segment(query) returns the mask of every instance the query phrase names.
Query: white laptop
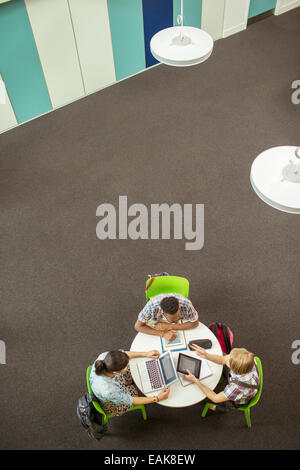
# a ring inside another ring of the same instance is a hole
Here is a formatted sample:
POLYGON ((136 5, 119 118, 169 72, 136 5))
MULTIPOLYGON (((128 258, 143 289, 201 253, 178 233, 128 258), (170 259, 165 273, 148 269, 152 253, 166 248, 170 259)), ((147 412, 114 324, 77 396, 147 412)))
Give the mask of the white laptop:
POLYGON ((161 355, 158 359, 151 360, 141 363, 137 364, 137 367, 139 374, 141 382, 141 386, 144 393, 147 393, 163 389, 165 387, 169 386, 178 380, 177 374, 173 359, 171 354, 169 351, 161 355))

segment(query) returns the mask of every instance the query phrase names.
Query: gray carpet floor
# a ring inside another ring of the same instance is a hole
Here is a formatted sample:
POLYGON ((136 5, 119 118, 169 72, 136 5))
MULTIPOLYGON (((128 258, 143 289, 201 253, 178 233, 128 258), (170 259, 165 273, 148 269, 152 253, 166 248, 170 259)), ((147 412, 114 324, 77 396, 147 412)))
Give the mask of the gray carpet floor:
POLYGON ((161 65, 0 135, 1 169, 1 305, 0 338, 7 343, 7 365, 0 365, 1 393, 0 448, 8 449, 299 449, 300 415, 300 367, 291 363, 291 343, 300 337, 299 302, 300 249, 299 242, 299 217, 277 211, 261 202, 250 187, 249 174, 252 161, 263 150, 276 145, 300 145, 300 107, 291 103, 291 82, 300 78, 299 50, 300 34, 300 8, 278 17, 273 16, 249 26, 246 31, 216 42, 212 57, 200 66, 182 69, 161 65), (203 323, 222 320, 231 327, 235 336, 234 345, 247 347, 261 357, 264 370, 264 388, 261 400, 252 412, 253 427, 248 431, 243 415, 237 411, 211 413, 205 420, 201 419, 201 405, 176 410, 149 404, 147 423, 137 411, 111 421, 109 434, 99 442, 90 440, 77 420, 76 411, 77 400, 85 391, 85 369, 102 351, 118 348, 129 348, 135 336, 134 322, 145 302, 144 285, 147 274, 164 271, 190 279, 190 297, 203 323), (201 251, 184 251, 184 240, 99 240, 96 236, 96 207, 104 201, 117 205, 119 195, 127 195, 129 204, 142 203, 149 207, 151 203, 205 203, 205 244, 201 251))

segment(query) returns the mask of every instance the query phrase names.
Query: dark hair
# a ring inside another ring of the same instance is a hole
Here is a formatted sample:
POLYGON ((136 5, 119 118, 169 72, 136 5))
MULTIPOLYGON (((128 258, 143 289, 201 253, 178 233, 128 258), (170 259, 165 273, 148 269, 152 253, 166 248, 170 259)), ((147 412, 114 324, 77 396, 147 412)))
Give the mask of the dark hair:
POLYGON ((106 372, 120 371, 126 367, 129 361, 129 357, 124 351, 115 350, 107 353, 104 360, 97 360, 95 363, 95 371, 97 375, 101 375, 105 369, 106 372))
POLYGON ((176 297, 170 296, 169 297, 165 297, 161 300, 160 305, 163 311, 163 312, 168 314, 173 315, 177 313, 179 307, 179 303, 176 297))

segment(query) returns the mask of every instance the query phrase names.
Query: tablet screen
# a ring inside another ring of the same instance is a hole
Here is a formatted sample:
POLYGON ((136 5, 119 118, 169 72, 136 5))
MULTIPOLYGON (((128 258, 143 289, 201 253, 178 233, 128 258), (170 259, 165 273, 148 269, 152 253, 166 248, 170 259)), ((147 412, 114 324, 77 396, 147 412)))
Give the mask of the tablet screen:
POLYGON ((166 386, 175 381, 177 378, 176 372, 173 365, 172 359, 169 353, 160 358, 159 359, 164 380, 166 386))
POLYGON ((185 355, 180 353, 178 358, 177 371, 181 373, 186 374, 186 370, 188 369, 195 377, 199 378, 200 374, 201 360, 185 355))

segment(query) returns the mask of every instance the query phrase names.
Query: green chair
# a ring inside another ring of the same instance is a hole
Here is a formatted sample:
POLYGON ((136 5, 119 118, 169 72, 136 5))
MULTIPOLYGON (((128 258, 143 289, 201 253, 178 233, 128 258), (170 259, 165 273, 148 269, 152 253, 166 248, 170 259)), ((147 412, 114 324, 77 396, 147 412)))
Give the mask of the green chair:
MULTIPOLYGON (((106 414, 101 407, 98 401, 92 401, 93 405, 97 412, 101 414, 103 417, 103 424, 105 425, 107 424, 109 419, 115 417, 113 414, 106 414)), ((144 405, 135 405, 126 411, 129 412, 138 409, 140 409, 142 413, 144 420, 147 420, 147 416, 146 412, 145 407, 144 405)), ((88 391, 91 395, 93 392, 91 388, 90 381, 91 380, 89 380, 92 367, 91 365, 87 367, 86 378, 88 391)))
POLYGON ((189 294, 189 281, 183 277, 175 276, 158 276, 153 278, 149 278, 146 282, 146 300, 149 301, 153 297, 160 294, 169 293, 175 293, 180 294, 188 298, 189 294))
MULTIPOLYGON (((257 404, 260 398, 262 392, 263 380, 263 372, 261 362, 259 358, 255 356, 255 361, 257 365, 259 372, 259 388, 256 394, 250 401, 250 402, 244 405, 239 406, 237 409, 241 411, 244 411, 248 427, 251 428, 250 409, 252 407, 257 404)), ((215 403, 206 403, 203 410, 202 415, 202 417, 205 417, 208 410, 210 406, 217 405, 219 405, 215 403)))

